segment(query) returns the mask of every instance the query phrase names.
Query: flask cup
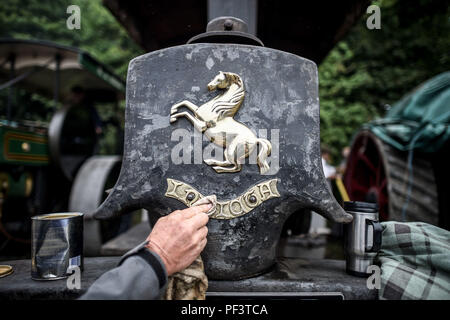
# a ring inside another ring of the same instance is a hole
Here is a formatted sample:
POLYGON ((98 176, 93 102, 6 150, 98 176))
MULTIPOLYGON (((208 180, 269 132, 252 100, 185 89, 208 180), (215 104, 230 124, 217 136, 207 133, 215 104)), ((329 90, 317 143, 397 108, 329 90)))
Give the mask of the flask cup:
POLYGON ((372 264, 374 258, 380 249, 382 240, 382 228, 378 216, 378 208, 377 204, 364 202, 352 201, 344 202, 344 209, 354 217, 351 223, 344 225, 344 248, 346 260, 346 269, 349 274, 362 277, 368 276, 367 269, 372 264))

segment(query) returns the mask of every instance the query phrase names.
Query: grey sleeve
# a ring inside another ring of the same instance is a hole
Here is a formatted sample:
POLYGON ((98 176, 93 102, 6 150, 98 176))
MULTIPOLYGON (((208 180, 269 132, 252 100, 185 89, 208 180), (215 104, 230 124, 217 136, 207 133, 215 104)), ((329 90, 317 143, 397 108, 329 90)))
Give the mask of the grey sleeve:
POLYGON ((101 299, 146 300, 159 299, 164 292, 167 281, 167 274, 163 263, 158 255, 145 248, 145 242, 123 256, 117 267, 107 272, 95 281, 84 295, 79 298, 80 300, 101 299))

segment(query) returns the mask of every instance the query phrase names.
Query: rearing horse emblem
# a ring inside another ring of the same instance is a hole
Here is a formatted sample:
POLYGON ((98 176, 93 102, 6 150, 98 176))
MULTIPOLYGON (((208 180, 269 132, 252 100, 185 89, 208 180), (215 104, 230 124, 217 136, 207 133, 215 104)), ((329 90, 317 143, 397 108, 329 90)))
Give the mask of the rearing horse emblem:
POLYGON ((212 142, 217 145, 225 148, 224 153, 225 161, 218 161, 214 159, 205 159, 204 161, 207 165, 212 166, 215 171, 219 173, 228 172, 239 172, 242 168, 242 161, 252 153, 258 144, 260 145, 260 150, 257 156, 257 161, 261 174, 266 173, 270 168, 267 162, 267 158, 271 152, 271 144, 267 139, 257 138, 255 134, 246 126, 233 118, 243 102, 245 93, 243 82, 239 75, 233 73, 220 71, 218 75, 208 84, 208 90, 211 91, 218 89, 223 89, 225 91, 199 107, 189 101, 182 101, 172 106, 170 121, 171 123, 176 122, 178 118, 183 117, 187 118, 197 130, 203 133, 212 142), (192 114, 186 111, 182 112, 178 112, 179 107, 185 107, 194 113, 192 114))

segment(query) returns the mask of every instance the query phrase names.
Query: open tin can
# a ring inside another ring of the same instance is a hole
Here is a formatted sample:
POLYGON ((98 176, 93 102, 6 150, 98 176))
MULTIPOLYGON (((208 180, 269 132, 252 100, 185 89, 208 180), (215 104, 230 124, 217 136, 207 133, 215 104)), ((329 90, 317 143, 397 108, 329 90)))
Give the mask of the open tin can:
POLYGON ((83 263, 83 213, 67 212, 69 213, 56 213, 40 215, 32 217, 32 246, 31 259, 32 263, 31 270, 31 277, 35 280, 55 280, 65 278, 70 275, 69 269, 79 267, 82 271, 83 263))

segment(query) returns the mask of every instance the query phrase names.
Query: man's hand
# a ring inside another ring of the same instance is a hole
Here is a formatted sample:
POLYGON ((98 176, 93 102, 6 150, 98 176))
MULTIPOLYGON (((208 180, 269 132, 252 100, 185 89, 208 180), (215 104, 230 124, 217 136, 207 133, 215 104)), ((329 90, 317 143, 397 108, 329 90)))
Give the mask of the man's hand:
POLYGON ((177 210, 168 215, 161 218, 156 223, 147 239, 149 241, 147 248, 158 254, 164 262, 168 275, 175 273, 182 270, 191 264, 200 254, 206 245, 206 238, 208 231, 206 225, 209 219, 206 213, 211 207, 210 203, 181 210, 177 210))

